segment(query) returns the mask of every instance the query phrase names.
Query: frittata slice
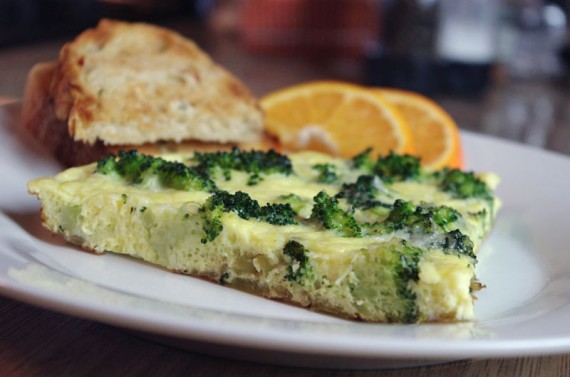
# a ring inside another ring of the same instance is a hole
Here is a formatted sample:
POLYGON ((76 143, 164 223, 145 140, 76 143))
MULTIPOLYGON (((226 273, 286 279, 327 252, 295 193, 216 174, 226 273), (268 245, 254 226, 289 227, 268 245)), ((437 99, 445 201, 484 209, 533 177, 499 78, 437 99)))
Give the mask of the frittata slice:
POLYGON ((230 152, 202 153, 156 158, 128 150, 86 166, 68 169, 53 177, 33 179, 27 188, 42 201, 42 220, 45 227, 69 241, 95 253, 111 252, 130 255, 177 272, 205 278, 232 287, 344 317, 379 322, 474 321, 473 294, 480 286, 475 277, 476 251, 490 230, 500 204, 493 191, 498 181, 496 175, 448 170, 424 172, 415 157, 390 155, 373 159, 368 150, 353 159, 340 159, 313 152, 303 152, 286 156, 273 152, 234 150, 230 152))

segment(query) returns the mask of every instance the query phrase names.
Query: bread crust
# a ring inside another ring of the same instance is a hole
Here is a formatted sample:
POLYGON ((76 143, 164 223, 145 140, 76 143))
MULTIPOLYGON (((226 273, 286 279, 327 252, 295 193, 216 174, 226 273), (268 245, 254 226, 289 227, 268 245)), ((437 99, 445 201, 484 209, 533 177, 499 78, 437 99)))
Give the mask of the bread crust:
POLYGON ((53 99, 47 95, 52 81, 53 75, 57 67, 57 62, 38 63, 30 70, 26 85, 22 107, 21 122, 23 127, 31 133, 49 153, 55 156, 57 160, 68 166, 78 165, 90 162, 108 154, 108 150, 103 143, 99 141, 93 144, 89 144, 76 141, 69 135, 67 121, 58 119, 54 112, 53 99))
POLYGON ((193 42, 170 30, 147 24, 102 20, 96 28, 87 30, 63 47, 58 62, 41 63, 33 67, 28 76, 23 105, 23 124, 44 146, 66 165, 76 165, 90 162, 121 149, 137 149, 152 151, 203 148, 207 150, 228 148, 234 145, 273 145, 263 134, 263 119, 262 112, 256 100, 244 84, 216 63, 193 42))

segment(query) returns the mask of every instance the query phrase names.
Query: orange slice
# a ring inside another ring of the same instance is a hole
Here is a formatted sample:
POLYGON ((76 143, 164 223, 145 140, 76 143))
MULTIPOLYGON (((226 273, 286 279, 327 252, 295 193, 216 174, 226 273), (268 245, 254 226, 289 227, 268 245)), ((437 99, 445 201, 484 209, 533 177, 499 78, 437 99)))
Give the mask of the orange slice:
POLYGON ((377 88, 371 90, 382 95, 398 108, 407 121, 414 141, 415 155, 419 156, 423 165, 429 169, 437 169, 445 167, 458 168, 463 167, 463 158, 461 142, 458 127, 449 114, 436 103, 430 99, 417 93, 396 89, 377 88))
POLYGON ((293 86, 268 94, 259 101, 265 113, 265 129, 271 134, 276 136, 286 151, 290 151, 307 149, 320 151, 347 158, 354 156, 371 146, 376 154, 386 154, 392 151, 396 153, 409 153, 413 151, 411 134, 405 119, 395 107, 381 95, 362 86, 342 82, 328 81, 318 81, 293 86))

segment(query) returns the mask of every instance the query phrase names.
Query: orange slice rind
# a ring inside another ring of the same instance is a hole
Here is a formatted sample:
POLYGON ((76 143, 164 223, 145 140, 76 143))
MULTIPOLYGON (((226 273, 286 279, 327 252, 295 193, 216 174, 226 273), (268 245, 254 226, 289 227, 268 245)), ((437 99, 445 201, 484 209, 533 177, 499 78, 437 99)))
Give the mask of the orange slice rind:
POLYGON ((389 101, 394 104, 406 119, 414 141, 415 153, 420 159, 424 167, 434 170, 445 167, 458 168, 463 168, 463 155, 459 129, 452 117, 439 105, 432 100, 418 93, 397 89, 375 88, 371 90, 382 95, 389 101))

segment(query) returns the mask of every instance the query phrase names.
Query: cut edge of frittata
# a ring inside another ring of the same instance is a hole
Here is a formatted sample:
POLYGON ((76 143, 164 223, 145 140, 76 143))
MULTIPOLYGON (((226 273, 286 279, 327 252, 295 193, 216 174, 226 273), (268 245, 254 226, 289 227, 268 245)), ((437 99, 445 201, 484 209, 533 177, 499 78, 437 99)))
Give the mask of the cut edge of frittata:
POLYGON ((302 224, 274 225, 254 219, 244 219, 234 213, 224 213, 221 218, 223 230, 212 242, 204 242, 204 219, 201 209, 210 193, 197 193, 191 201, 176 197, 182 193, 168 189, 171 200, 165 202, 160 193, 128 189, 115 182, 78 202, 77 198, 86 177, 93 176, 94 164, 66 170, 55 177, 32 180, 27 188, 42 201, 42 224, 51 231, 60 234, 68 241, 95 253, 111 252, 133 256, 176 272, 202 278, 259 295, 347 318, 376 322, 438 322, 475 320, 474 305, 474 292, 480 288, 474 273, 475 260, 469 255, 445 252, 439 249, 422 250, 395 236, 374 240, 342 237, 330 230, 315 230, 302 224))

